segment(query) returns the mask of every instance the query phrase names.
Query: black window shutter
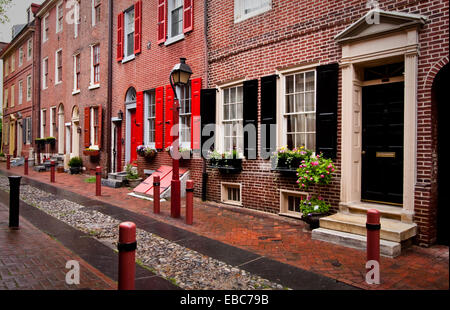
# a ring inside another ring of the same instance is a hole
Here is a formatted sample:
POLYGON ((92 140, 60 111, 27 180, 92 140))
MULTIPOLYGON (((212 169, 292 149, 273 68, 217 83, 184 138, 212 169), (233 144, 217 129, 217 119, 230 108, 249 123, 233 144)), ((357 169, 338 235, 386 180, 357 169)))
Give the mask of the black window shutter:
POLYGON ((277 81, 278 75, 270 75, 272 76, 261 77, 261 125, 266 125, 261 127, 261 152, 264 151, 270 153, 274 152, 276 150, 270 147, 272 144, 275 146, 276 133, 274 131, 271 138, 270 127, 271 124, 276 124, 277 94, 277 81), (265 143, 263 146, 263 139, 265 137, 265 143))
MULTIPOLYGON (((250 124, 255 125, 256 135, 258 131, 257 123, 258 101, 258 81, 256 78, 255 80, 251 80, 243 82, 243 123, 244 129, 246 125, 250 124)), ((256 159, 257 151, 256 141, 249 141, 249 137, 248 132, 244 131, 244 156, 249 159, 256 159)))
POLYGON ((335 159, 337 154, 337 117, 338 95, 338 85, 339 65, 336 63, 317 67, 317 71, 316 120, 316 152, 318 153, 322 152, 325 158, 335 159))
POLYGON ((26 144, 26 134, 27 124, 28 126, 27 121, 27 119, 23 119, 21 123, 22 131, 22 143, 25 144, 26 144))
MULTIPOLYGON (((201 126, 202 133, 204 127, 209 124, 216 124, 216 97, 217 89, 201 89, 200 104, 201 126)), ((203 146, 205 142, 209 139, 215 135, 212 133, 208 136, 204 136, 201 133, 201 146, 203 151, 203 146)), ((211 149, 214 149, 214 143, 211 147, 211 149)))

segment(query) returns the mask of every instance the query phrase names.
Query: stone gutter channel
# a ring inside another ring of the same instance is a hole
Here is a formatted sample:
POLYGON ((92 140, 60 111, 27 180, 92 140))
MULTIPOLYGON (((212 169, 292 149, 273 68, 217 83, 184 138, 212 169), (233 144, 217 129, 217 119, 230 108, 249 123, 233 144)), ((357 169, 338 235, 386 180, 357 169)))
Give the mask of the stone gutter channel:
MULTIPOLYGON (((23 177, 20 190, 21 206, 21 214, 34 225, 45 231, 106 275, 117 281, 117 253, 118 227, 121 222, 130 220, 137 224, 137 257, 136 289, 145 289, 229 290, 294 289, 352 289, 352 287, 332 279, 266 258, 262 256, 192 233, 133 212, 76 194, 38 181, 23 177), (98 242, 86 244, 87 240, 98 242), (58 226, 57 232, 51 233, 58 226)), ((9 181, 4 172, 0 172, 0 200, 7 204, 9 197, 9 181)))

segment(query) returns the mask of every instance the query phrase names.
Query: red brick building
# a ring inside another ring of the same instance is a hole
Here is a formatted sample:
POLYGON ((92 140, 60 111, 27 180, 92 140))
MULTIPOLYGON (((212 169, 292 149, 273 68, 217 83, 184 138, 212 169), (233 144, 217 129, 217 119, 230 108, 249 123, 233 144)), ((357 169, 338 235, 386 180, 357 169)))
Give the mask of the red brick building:
POLYGON ((3 110, 2 149, 5 154, 9 154, 13 157, 31 156, 32 152, 33 136, 32 127, 32 107, 35 100, 33 92, 34 73, 36 38, 35 22, 33 17, 40 5, 32 4, 29 9, 30 13, 27 20, 27 24, 20 26, 22 28, 19 32, 14 34, 12 40, 2 51, 0 56, 3 60, 3 110))
MULTIPOLYGON (((334 179, 323 195, 339 214, 320 223, 328 234, 325 238, 333 239, 332 231, 357 234, 365 219, 357 214, 369 208, 380 208, 383 220, 382 238, 400 243, 414 236, 419 244, 428 245, 436 242, 438 197, 437 192, 437 142, 433 112, 439 103, 432 101, 432 85, 436 76, 445 65, 448 69, 449 33, 448 1, 379 1, 379 9, 370 12, 366 1, 268 1, 208 0, 208 87, 217 89, 216 102, 216 124, 223 128, 232 120, 243 125, 256 122, 259 128, 268 123, 276 123, 276 146, 298 147, 302 145, 335 159, 337 168, 334 179), (232 103, 238 106, 237 114, 230 119, 225 106, 232 103), (398 234, 391 238, 389 233, 398 234)), ((241 173, 224 174, 215 169, 208 169, 208 199, 236 204, 244 207, 291 216, 300 216, 293 204, 306 193, 298 188, 295 176, 274 171, 269 160, 261 159, 261 142, 258 138, 258 160, 243 160, 241 173), (230 191, 240 191, 235 195, 229 195, 230 191)), ((216 149, 222 152, 235 145, 243 155, 253 147, 246 143, 241 132, 230 136, 222 134, 216 135, 216 149)))
MULTIPOLYGON (((114 34, 113 46, 114 52, 112 100, 112 118, 108 120, 112 123, 111 171, 122 171, 126 163, 138 163, 139 174, 144 175, 144 169, 155 170, 164 164, 172 165, 171 157, 163 150, 171 145, 172 139, 169 133, 173 123, 172 117, 173 91, 170 86, 169 75, 173 67, 184 57, 193 72, 190 85, 184 88, 177 87, 178 97, 182 106, 180 120, 184 125, 180 143, 181 147, 190 149, 193 142, 190 131, 195 114, 199 112, 200 98, 200 89, 206 85, 206 51, 204 9, 204 1, 163 0, 155 1, 130 1, 114 3, 114 34), (145 145, 158 150, 157 157, 150 161, 136 155, 136 148, 140 145, 145 145)), ((183 163, 189 168, 195 162, 201 162, 200 158, 183 163)))
POLYGON ((109 65, 108 61, 109 31, 109 1, 104 0, 86 1, 77 1, 81 4, 77 6, 75 1, 61 0, 48 0, 43 3, 37 14, 40 33, 39 65, 40 71, 40 98, 35 110, 37 122, 35 129, 39 138, 56 137, 55 147, 42 151, 52 154, 64 155, 66 164, 70 158, 77 156, 82 157, 84 166, 88 169, 94 169, 98 164, 106 167, 107 159, 107 152, 103 152, 107 147, 107 140, 103 138, 107 124, 104 120, 108 107, 108 81, 109 65))

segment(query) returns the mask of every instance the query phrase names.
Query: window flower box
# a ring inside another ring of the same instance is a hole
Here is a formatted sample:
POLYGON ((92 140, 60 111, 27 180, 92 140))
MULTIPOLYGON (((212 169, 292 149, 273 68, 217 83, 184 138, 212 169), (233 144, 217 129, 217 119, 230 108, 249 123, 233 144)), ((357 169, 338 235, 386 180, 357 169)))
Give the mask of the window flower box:
MULTIPOLYGON (((180 156, 180 160, 186 159, 190 159, 192 155, 192 150, 187 148, 180 148, 179 150, 180 156)), ((173 159, 174 157, 173 147, 171 146, 165 149, 170 155, 173 159)))
POLYGON ((217 168, 220 172, 225 173, 238 173, 242 171, 242 157, 241 159, 236 151, 234 151, 231 153, 225 153, 221 154, 215 151, 210 153, 209 166, 212 168, 217 168))
POLYGON ((153 148, 142 145, 141 145, 137 147, 137 154, 142 157, 143 157, 148 160, 151 160, 156 157, 157 153, 157 150, 153 148))
POLYGON ((83 154, 87 156, 99 156, 100 152, 98 149, 90 149, 88 148, 83 150, 83 154))
POLYGON ((308 150, 303 147, 297 148, 290 150, 286 147, 282 147, 276 152, 274 154, 271 159, 272 161, 272 170, 277 172, 295 174, 300 165, 306 160, 307 160, 312 156, 312 151, 308 150))

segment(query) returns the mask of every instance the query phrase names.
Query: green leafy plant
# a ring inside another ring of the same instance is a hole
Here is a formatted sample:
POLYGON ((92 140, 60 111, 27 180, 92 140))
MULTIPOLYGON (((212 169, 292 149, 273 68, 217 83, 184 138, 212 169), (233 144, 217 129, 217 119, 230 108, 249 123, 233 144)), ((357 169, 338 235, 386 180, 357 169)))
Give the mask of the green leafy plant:
POLYGON ((148 158, 152 158, 156 156, 157 152, 158 151, 154 148, 148 147, 150 146, 139 145, 136 150, 138 155, 144 157, 148 158))
POLYGON ((84 182, 89 183, 96 183, 96 178, 95 176, 91 176, 91 177, 86 178, 85 177, 84 182))
POLYGON ((126 175, 127 179, 134 180, 138 179, 139 177, 138 172, 136 170, 134 165, 130 163, 129 162, 126 166, 126 175))
POLYGON ((273 155, 277 162, 277 167, 280 168, 297 169, 303 161, 307 161, 312 155, 312 151, 304 148, 304 146, 299 147, 292 150, 289 149, 285 146, 277 150, 273 155))
POLYGON ((328 212, 330 208, 330 204, 326 203, 321 196, 316 197, 314 196, 309 196, 305 199, 302 199, 300 203, 300 210, 304 216, 306 215, 310 215, 316 213, 326 213, 328 212))
POLYGON ((5 157, 5 155, 2 151, 0 154, 0 157, 5 157))
POLYGON ((82 165, 82 159, 79 157, 74 157, 68 162, 68 166, 71 167, 82 167, 83 163, 82 165))

